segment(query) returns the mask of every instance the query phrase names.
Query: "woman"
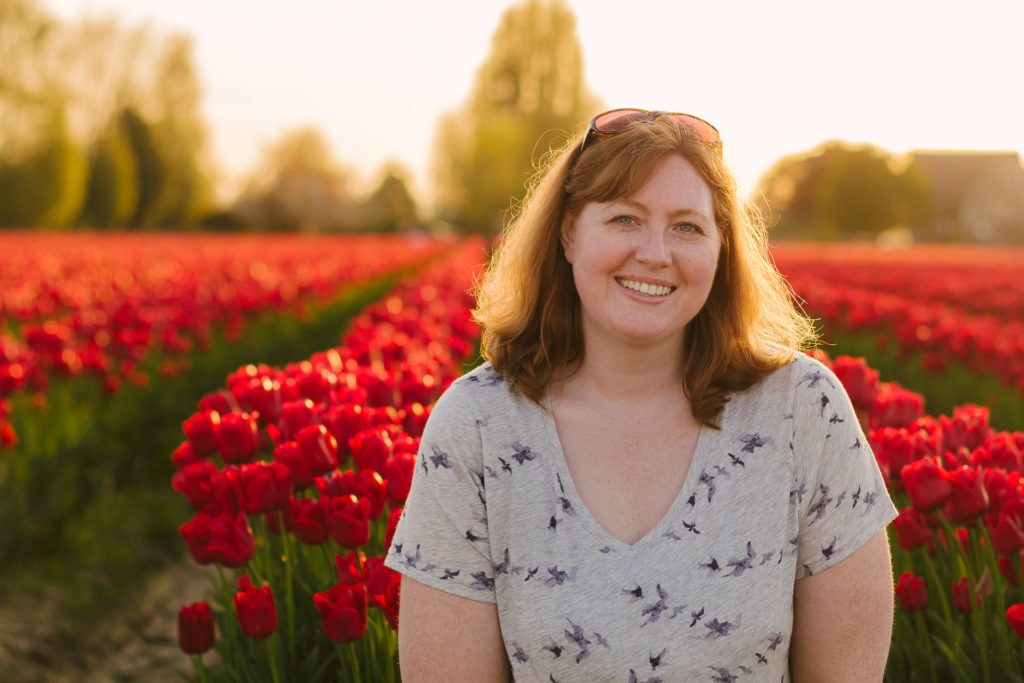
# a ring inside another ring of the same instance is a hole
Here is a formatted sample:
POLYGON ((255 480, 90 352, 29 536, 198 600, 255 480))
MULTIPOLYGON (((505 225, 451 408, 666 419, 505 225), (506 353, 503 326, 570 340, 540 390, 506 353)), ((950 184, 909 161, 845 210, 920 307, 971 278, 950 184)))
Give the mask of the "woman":
POLYGON ((694 116, 618 109, 595 117, 582 137, 561 151, 533 187, 477 292, 486 363, 453 384, 439 400, 425 429, 414 482, 386 564, 403 573, 399 641, 403 681, 868 681, 881 679, 892 630, 892 575, 884 527, 896 514, 842 385, 828 369, 798 351, 811 338, 811 326, 794 308, 784 283, 767 258, 766 242, 739 200, 715 128, 694 116))

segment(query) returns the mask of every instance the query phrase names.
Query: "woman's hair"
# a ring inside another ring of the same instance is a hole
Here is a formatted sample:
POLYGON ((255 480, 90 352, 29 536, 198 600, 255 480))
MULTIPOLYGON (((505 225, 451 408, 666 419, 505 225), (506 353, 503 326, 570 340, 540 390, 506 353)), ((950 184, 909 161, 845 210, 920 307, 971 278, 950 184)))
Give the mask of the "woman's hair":
POLYGON ((563 220, 576 218, 587 202, 608 202, 636 194, 667 155, 680 154, 692 164, 711 189, 715 220, 722 237, 716 272, 707 302, 686 328, 682 349, 683 385, 697 421, 714 427, 730 393, 746 389, 790 360, 794 352, 806 347, 815 336, 811 322, 795 307, 790 290, 769 256, 765 228, 750 205, 740 200, 736 182, 722 157, 721 146, 712 147, 694 137, 686 128, 664 116, 639 122, 615 135, 591 139, 580 153, 580 135, 552 154, 531 181, 526 198, 505 228, 485 275, 477 287, 475 317, 483 325, 482 354, 515 390, 540 404, 554 379, 577 368, 585 353, 579 296, 559 238, 563 220))

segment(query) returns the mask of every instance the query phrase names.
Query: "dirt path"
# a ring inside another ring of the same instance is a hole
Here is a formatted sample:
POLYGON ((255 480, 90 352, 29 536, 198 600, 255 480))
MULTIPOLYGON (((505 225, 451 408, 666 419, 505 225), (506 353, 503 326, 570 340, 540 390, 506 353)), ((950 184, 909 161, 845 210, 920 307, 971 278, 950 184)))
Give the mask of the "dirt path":
POLYGON ((181 682, 180 672, 192 673, 191 661, 179 648, 177 642, 177 615, 181 605, 204 599, 211 586, 208 571, 190 561, 170 566, 150 577, 137 607, 128 615, 98 615, 84 628, 70 628, 59 613, 57 596, 9 595, 0 605, 0 680, 5 683, 66 682, 97 683, 111 681, 144 681, 148 683, 181 682))

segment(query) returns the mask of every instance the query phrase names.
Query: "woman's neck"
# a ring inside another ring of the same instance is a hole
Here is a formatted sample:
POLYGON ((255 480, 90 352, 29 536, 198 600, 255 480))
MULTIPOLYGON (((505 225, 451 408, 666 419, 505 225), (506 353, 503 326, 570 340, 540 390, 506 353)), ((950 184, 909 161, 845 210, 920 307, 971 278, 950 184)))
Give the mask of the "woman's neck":
POLYGON ((584 357, 578 368, 566 380, 567 386, 591 396, 595 395, 609 401, 642 402, 657 400, 666 395, 678 395, 682 387, 682 363, 681 350, 673 345, 650 348, 629 347, 600 344, 592 344, 585 347, 584 357))

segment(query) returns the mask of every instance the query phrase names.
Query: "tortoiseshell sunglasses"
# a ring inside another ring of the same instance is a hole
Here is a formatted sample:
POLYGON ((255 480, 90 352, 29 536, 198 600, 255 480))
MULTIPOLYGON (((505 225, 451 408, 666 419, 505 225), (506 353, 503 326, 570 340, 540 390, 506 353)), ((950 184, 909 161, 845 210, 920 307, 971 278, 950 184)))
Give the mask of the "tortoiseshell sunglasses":
POLYGON ((657 111, 651 111, 629 108, 622 108, 608 111, 597 115, 590 122, 584 135, 579 150, 580 154, 592 135, 606 136, 618 134, 628 129, 631 124, 639 120, 650 119, 665 117, 682 124, 693 133, 698 140, 712 147, 719 147, 722 143, 717 129, 713 125, 698 117, 684 113, 657 111))

